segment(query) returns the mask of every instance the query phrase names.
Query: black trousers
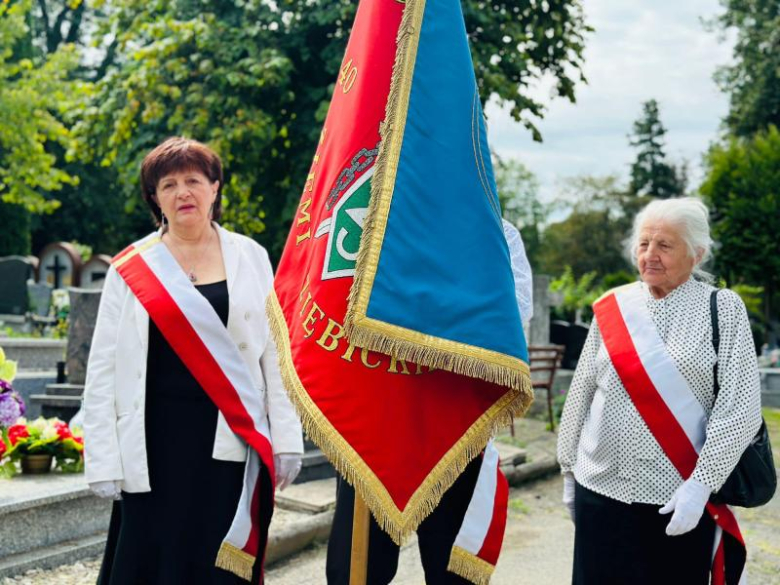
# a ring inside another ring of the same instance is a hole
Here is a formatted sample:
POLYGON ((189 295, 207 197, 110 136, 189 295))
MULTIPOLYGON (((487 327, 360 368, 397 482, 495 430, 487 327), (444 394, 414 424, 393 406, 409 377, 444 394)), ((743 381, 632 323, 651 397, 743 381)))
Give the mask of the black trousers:
MULTIPOLYGON (((417 531, 419 548, 427 585, 466 585, 470 583, 455 574, 447 571, 451 550, 469 504, 478 477, 481 458, 479 457, 470 463, 453 485, 444 495, 439 505, 420 525, 417 531)), ((349 585, 353 510, 354 506, 354 488, 339 478, 335 516, 328 546, 326 571, 328 585, 349 585)), ((391 582, 397 571, 400 549, 378 525, 372 516, 370 520, 369 535, 367 585, 385 585, 391 582)))
POLYGON ((666 536, 665 529, 672 516, 659 514, 660 506, 643 504, 626 504, 596 493, 577 484, 575 494, 575 533, 573 585, 707 585, 709 580, 715 529, 715 523, 706 511, 697 527, 691 532, 678 536, 666 536))

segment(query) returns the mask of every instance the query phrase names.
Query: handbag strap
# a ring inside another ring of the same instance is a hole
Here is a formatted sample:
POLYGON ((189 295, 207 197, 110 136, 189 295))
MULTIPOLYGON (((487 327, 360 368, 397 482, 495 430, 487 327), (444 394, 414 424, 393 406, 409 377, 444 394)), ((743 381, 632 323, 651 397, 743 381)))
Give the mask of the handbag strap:
POLYGON ((718 371, 718 359, 720 338, 717 305, 717 294, 720 290, 716 289, 711 293, 710 300, 710 311, 712 326, 712 341, 716 356, 716 361, 713 367, 714 391, 715 398, 717 398, 719 392, 718 371))

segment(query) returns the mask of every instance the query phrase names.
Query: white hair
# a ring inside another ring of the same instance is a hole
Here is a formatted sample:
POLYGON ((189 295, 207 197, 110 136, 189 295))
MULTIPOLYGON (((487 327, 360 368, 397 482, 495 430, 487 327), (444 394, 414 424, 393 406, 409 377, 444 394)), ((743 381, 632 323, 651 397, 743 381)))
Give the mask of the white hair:
POLYGON ((692 197, 683 197, 660 200, 654 200, 642 209, 635 217, 631 234, 626 241, 627 253, 633 265, 637 268, 637 254, 641 229, 647 222, 664 222, 680 228, 680 234, 688 249, 688 257, 698 259, 694 264, 693 273, 695 277, 706 282, 712 282, 715 278, 700 267, 710 259, 713 242, 710 236, 710 230, 708 218, 709 214, 707 207, 700 199, 692 197))

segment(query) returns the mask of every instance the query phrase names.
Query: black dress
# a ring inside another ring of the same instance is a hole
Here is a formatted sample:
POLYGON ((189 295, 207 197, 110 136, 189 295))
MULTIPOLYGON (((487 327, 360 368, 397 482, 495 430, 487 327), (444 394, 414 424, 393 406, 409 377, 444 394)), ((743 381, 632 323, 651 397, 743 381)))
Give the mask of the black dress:
MULTIPOLYGON (((151 493, 122 493, 122 500, 114 505, 106 550, 98 580, 99 585, 246 585, 246 581, 214 565, 219 548, 230 527, 242 492, 244 463, 212 459, 218 409, 171 348, 154 323, 150 321, 145 415, 147 453, 151 493)), ((223 323, 227 324, 229 305, 227 283, 223 281, 196 287, 215 309, 223 323)), ((254 583, 259 582, 261 562, 256 562, 254 583)))

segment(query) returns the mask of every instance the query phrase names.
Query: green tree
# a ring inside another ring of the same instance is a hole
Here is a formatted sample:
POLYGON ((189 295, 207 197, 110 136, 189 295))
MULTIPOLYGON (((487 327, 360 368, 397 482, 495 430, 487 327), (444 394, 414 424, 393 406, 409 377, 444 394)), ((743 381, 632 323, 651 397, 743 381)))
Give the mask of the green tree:
POLYGON ((66 43, 67 37, 49 54, 42 53, 36 46, 34 30, 37 21, 33 14, 31 0, 0 3, 0 201, 0 219, 4 228, 0 255, 8 253, 29 254, 30 247, 31 214, 47 214, 57 209, 61 203, 54 195, 65 187, 78 185, 78 175, 66 166, 66 153, 75 144, 71 133, 75 104, 89 90, 86 84, 70 79, 70 73, 78 67, 78 55, 74 46, 66 43))
POLYGON ((4 202, 0 198, 0 225, 2 225, 2 230, 0 230, 0 257, 11 255, 28 255, 31 251, 30 224, 31 220, 31 215, 27 209, 22 205, 4 202))
MULTIPOLYGON (((255 234, 276 258, 282 249, 319 136, 357 5, 351 0, 286 0, 282 2, 234 2, 182 0, 166 3, 118 0, 95 4, 109 15, 99 25, 97 37, 110 39, 104 53, 113 55, 105 76, 98 82, 95 97, 86 109, 80 133, 84 157, 117 169, 118 186, 132 207, 137 199, 137 173, 142 155, 167 135, 184 134, 208 143, 223 157, 227 172, 225 191, 225 221, 245 233, 255 234)), ((488 6, 482 1, 468 0, 463 4, 483 101, 493 96, 539 138, 532 118, 542 116, 544 107, 530 96, 527 87, 542 76, 556 80, 558 94, 573 101, 575 82, 582 80, 583 39, 590 30, 585 23, 580 0, 553 0, 535 8, 522 0, 496 0, 488 6)))
MULTIPOLYGON (((80 241, 99 252, 112 253, 119 251, 133 235, 145 233, 149 227, 148 215, 125 214, 125 198, 121 190, 112 188, 117 182, 114 168, 101 166, 95 161, 73 160, 61 145, 49 143, 48 150, 57 159, 57 166, 70 176, 79 178, 77 184, 63 184, 55 195, 60 205, 46 213, 33 214, 24 225, 31 231, 32 252, 37 253, 51 241, 80 241)), ((41 61, 63 49, 77 52, 77 65, 67 72, 69 79, 77 79, 86 82, 102 77, 113 56, 112 51, 107 49, 100 53, 89 47, 91 39, 87 32, 93 29, 97 21, 106 15, 99 9, 87 4, 86 0, 37 0, 26 14, 28 27, 27 38, 15 51, 18 56, 41 61)), ((24 239, 30 243, 30 233, 24 239)), ((71 115, 70 122, 76 117, 71 115)))
POLYGON ((667 131, 660 119, 659 107, 656 100, 649 100, 643 104, 642 116, 634 122, 633 134, 629 135, 629 144, 638 150, 636 159, 631 166, 631 172, 630 191, 635 194, 654 197, 663 199, 682 196, 685 192, 687 181, 687 173, 684 165, 677 167, 667 162, 665 150, 665 136, 667 131))
POLYGON ((573 211, 565 220, 549 225, 545 231, 540 256, 541 272, 548 274, 561 274, 566 266, 570 266, 574 276, 579 277, 593 271, 601 277, 609 273, 631 269, 623 255, 622 241, 623 237, 618 221, 610 217, 609 211, 573 211))
POLYGON ((494 171, 503 217, 518 228, 522 236, 527 256, 532 267, 537 265, 541 242, 541 234, 548 215, 547 207, 540 202, 538 196, 539 184, 534 174, 524 165, 519 161, 511 159, 502 160, 495 156, 494 171))
POLYGON ((83 31, 82 26, 87 10, 87 3, 83 0, 37 0, 33 10, 29 14, 28 21, 33 38, 37 40, 43 54, 53 54, 62 44, 78 44, 82 42, 83 31))
POLYGON ((780 131, 772 125, 768 130, 746 139, 732 138, 724 143, 713 146, 706 157, 707 174, 701 190, 712 212, 712 233, 719 245, 715 252, 716 271, 730 283, 743 283, 764 287, 764 322, 769 322, 772 299, 780 284, 780 188, 780 131))
POLYGON ((53 149, 66 150, 74 146, 70 125, 75 103, 86 89, 82 83, 68 80, 68 73, 77 65, 77 56, 72 46, 63 46, 57 52, 42 59, 18 58, 20 52, 24 52, 29 42, 27 19, 31 4, 29 0, 15 3, 0 2, 0 112, 0 193, 4 202, 22 205, 32 212, 40 213, 53 211, 60 203, 51 195, 67 184, 76 184, 78 179, 61 168, 53 149))
POLYGON ((576 279, 570 266, 566 266, 561 276, 550 282, 550 291, 561 293, 562 297, 561 306, 557 308, 561 317, 572 323, 581 322, 586 318, 590 322, 592 315, 591 306, 606 289, 598 285, 598 273, 593 271, 584 274, 576 279))
POLYGON ((718 68, 715 78, 720 88, 730 96, 730 109, 725 121, 729 130, 738 136, 749 136, 772 125, 780 126, 780 0, 720 0, 726 11, 711 23, 726 36, 727 32, 736 31, 737 39, 734 47, 732 64, 718 68))
POLYGON ((623 244, 637 210, 644 203, 644 197, 637 198, 621 187, 619 178, 613 175, 601 176, 581 176, 570 178, 564 182, 556 204, 559 211, 564 210, 570 212, 564 220, 553 223, 546 228, 543 234, 540 255, 540 263, 543 273, 557 275, 563 274, 567 266, 571 268, 573 276, 579 278, 590 272, 595 272, 599 281, 606 275, 623 270, 633 271, 623 255, 623 244))

